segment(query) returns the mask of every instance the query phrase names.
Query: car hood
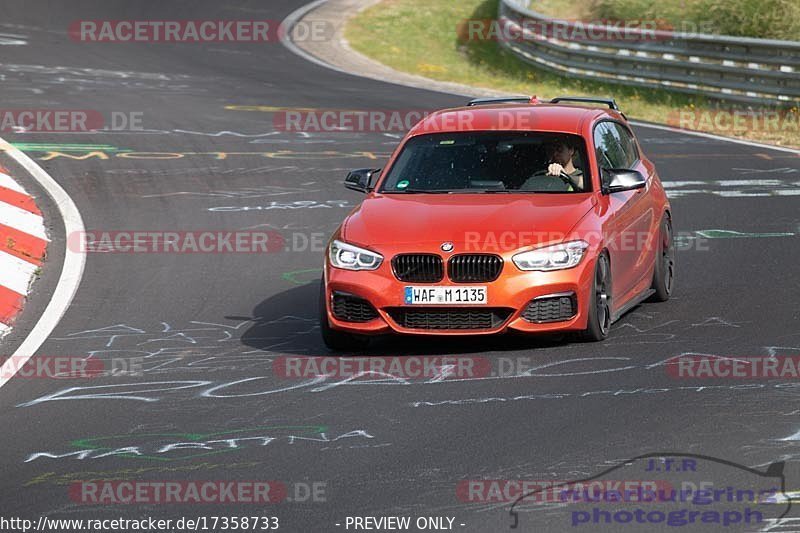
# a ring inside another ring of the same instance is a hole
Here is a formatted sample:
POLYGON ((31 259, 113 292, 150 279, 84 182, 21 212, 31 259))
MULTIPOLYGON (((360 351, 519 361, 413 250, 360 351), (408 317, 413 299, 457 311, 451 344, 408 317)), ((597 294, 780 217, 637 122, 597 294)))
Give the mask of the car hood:
POLYGON ((512 232, 517 240, 523 231, 529 237, 536 236, 531 244, 556 241, 562 239, 592 207, 595 200, 592 194, 479 194, 414 194, 370 195, 348 217, 343 225, 342 238, 349 242, 366 246, 384 244, 461 242, 478 237, 499 239, 504 232, 512 232))

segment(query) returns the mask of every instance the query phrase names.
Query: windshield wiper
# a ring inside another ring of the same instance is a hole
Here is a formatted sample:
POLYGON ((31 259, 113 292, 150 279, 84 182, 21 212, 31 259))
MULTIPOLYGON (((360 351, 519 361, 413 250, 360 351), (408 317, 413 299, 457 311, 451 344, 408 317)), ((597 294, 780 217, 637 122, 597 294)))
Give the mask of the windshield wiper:
POLYGON ((511 189, 484 189, 476 188, 454 189, 428 189, 406 188, 407 189, 381 191, 385 194, 404 194, 408 193, 417 194, 486 194, 509 193, 522 192, 522 191, 511 189))
POLYGON ((383 193, 388 194, 392 194, 399 193, 404 194, 408 193, 425 194, 447 194, 453 191, 446 189, 427 189, 405 188, 407 189, 395 190, 383 191, 383 193))

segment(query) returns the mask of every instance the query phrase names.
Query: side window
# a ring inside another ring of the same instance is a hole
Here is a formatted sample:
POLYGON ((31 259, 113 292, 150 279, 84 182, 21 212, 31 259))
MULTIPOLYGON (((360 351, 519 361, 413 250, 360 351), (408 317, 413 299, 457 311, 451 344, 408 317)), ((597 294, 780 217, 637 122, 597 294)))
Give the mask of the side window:
POLYGON ((594 134, 594 141, 599 169, 622 168, 626 168, 627 158, 621 144, 620 133, 612 122, 602 122, 595 127, 594 134))
POLYGON ((625 155, 625 165, 621 168, 632 168, 639 158, 637 147, 632 135, 624 126, 616 123, 608 123, 608 125, 616 129, 620 140, 621 147, 625 155))

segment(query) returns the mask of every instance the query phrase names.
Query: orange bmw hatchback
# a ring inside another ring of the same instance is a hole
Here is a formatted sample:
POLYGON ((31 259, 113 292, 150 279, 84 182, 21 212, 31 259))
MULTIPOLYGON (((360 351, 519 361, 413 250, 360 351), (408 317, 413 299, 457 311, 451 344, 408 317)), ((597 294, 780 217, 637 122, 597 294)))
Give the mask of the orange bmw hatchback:
POLYGON ((653 164, 645 157, 626 119, 612 99, 562 97, 544 102, 533 97, 474 100, 464 107, 439 111, 422 119, 403 139, 384 169, 359 169, 348 174, 345 187, 366 193, 365 199, 347 216, 328 243, 320 294, 320 327, 327 347, 341 351, 363 349, 370 336, 391 333, 422 335, 486 335, 513 330, 526 333, 574 332, 584 339, 596 341, 606 338, 613 321, 644 300, 665 301, 672 293, 675 270, 671 207, 653 164))

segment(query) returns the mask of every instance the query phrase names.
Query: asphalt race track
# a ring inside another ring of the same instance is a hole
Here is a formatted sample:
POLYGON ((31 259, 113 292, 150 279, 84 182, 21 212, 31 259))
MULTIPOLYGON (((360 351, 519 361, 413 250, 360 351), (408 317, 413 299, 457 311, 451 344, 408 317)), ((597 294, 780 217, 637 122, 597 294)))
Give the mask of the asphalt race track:
MULTIPOLYGON (((305 61, 279 44, 92 44, 73 42, 66 36, 66 24, 75 19, 283 19, 303 3, 285 0, 137 2, 107 0, 68 2, 5 0, 0 31, 25 35, 25 46, 0 46, 0 107, 141 112, 145 130, 79 134, 2 134, 7 141, 17 143, 70 193, 88 230, 235 230, 267 228, 299 243, 294 250, 270 254, 89 254, 83 278, 73 304, 39 352, 51 355, 92 355, 97 358, 141 358, 141 372, 85 380, 13 379, 0 389, 0 506, 4 517, 111 518, 272 515, 280 518, 281 531, 344 531, 347 516, 448 516, 456 530, 486 532, 509 529, 509 504, 466 503, 457 496, 458 481, 481 479, 572 479, 590 476, 626 458, 663 451, 708 455, 758 469, 784 459, 787 490, 800 484, 800 440, 783 440, 800 431, 798 389, 785 381, 679 380, 667 374, 663 361, 687 353, 733 356, 800 354, 798 268, 800 160, 796 154, 640 126, 634 128, 671 194, 676 232, 681 238, 676 292, 670 302, 640 306, 616 323, 607 342, 596 344, 516 337, 455 340, 382 339, 369 349, 376 355, 434 354, 473 355, 520 365, 516 376, 447 381, 288 380, 274 375, 271 361, 283 355, 328 355, 317 328, 317 290, 323 253, 309 242, 326 239, 361 196, 341 186, 347 169, 382 166, 398 137, 379 133, 296 133, 275 131, 269 111, 242 111, 228 106, 337 109, 431 109, 462 104, 462 97, 407 88, 342 74, 305 61), (324 487, 324 501, 286 501, 276 504, 89 505, 70 497, 74 481, 95 480, 281 480, 294 500, 295 483, 324 487), (216 444, 164 450, 164 442, 211 442, 216 444), (139 453, 107 452, 135 446, 139 453)), ((58 275, 59 253, 53 253, 28 309, 1 349, 10 354, 37 318, 58 275)), ((522 512, 522 531, 578 531, 560 518, 522 512)), ((43 201, 57 250, 66 238, 53 205, 43 201)))

